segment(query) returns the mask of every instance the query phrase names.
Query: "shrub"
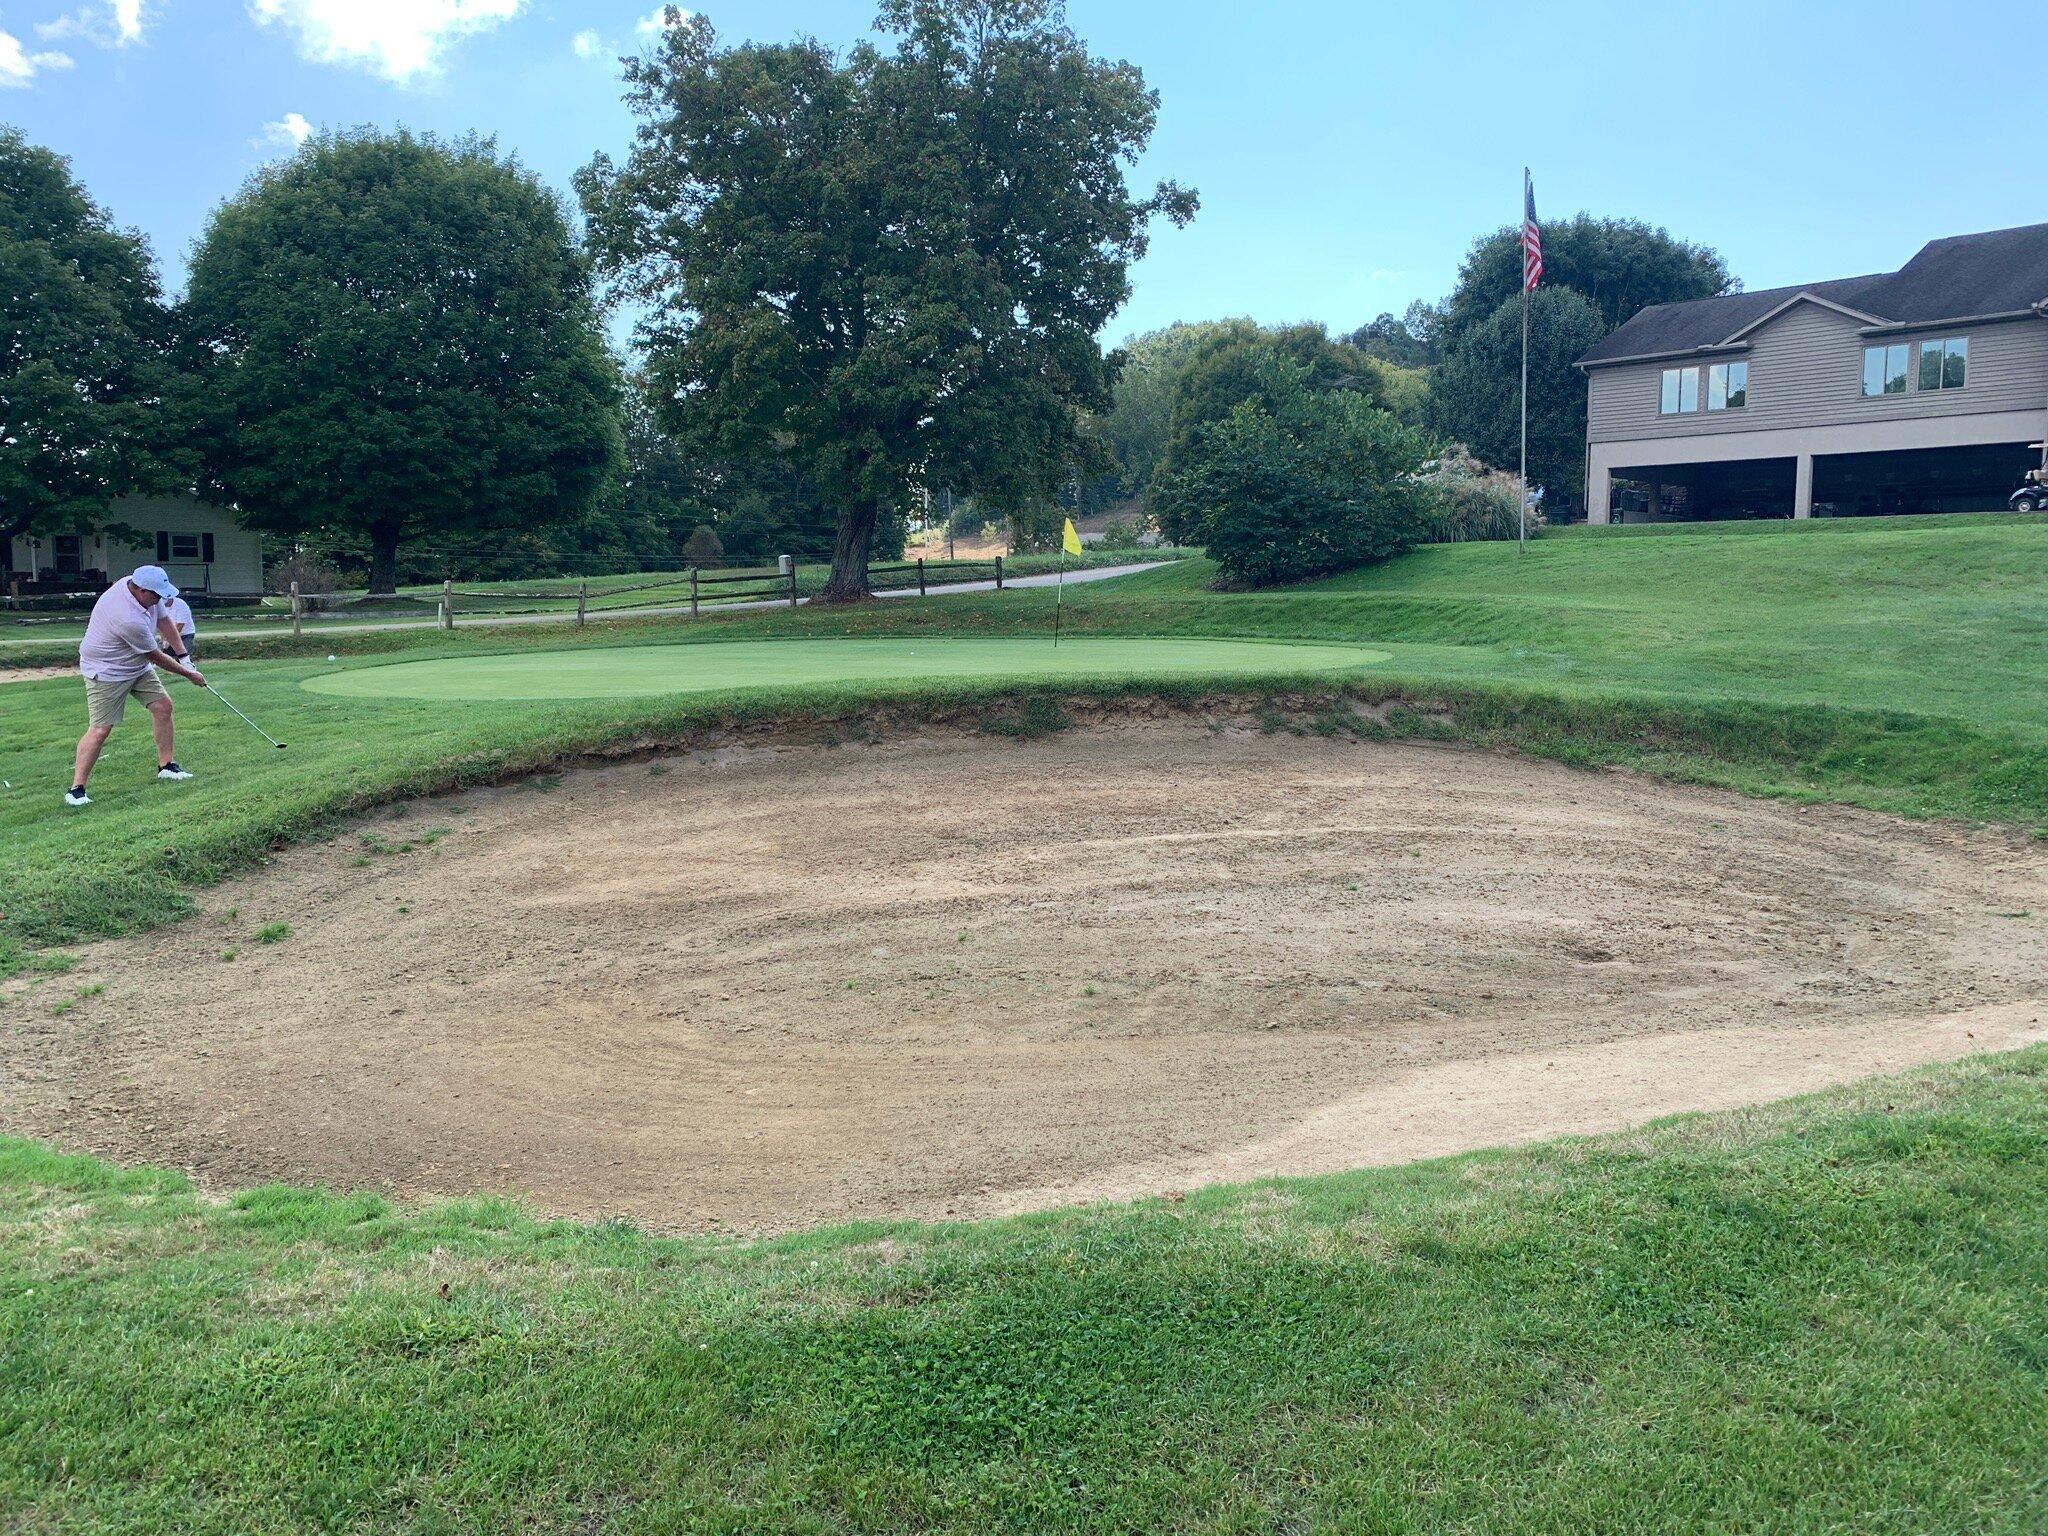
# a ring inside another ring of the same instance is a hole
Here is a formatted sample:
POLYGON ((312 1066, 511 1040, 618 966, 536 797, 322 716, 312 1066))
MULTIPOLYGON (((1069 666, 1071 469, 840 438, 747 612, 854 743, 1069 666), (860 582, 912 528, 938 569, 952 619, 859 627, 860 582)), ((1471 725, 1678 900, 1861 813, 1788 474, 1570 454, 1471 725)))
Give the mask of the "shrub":
POLYGON ((717 533, 710 526, 698 525, 687 538, 682 547, 683 558, 691 564, 700 565, 716 564, 723 559, 724 547, 717 533))
POLYGON ((1096 544, 1097 549, 1113 551, 1135 550, 1141 547, 1141 531, 1134 520, 1116 519, 1108 523, 1096 544))
POLYGON ((1427 456, 1427 441, 1358 394, 1300 388, 1276 412, 1263 400, 1246 400, 1219 422, 1197 429, 1169 491, 1187 526, 1198 529, 1228 582, 1255 586, 1307 579, 1383 560, 1410 549, 1423 535, 1426 499, 1417 473, 1427 456))
MULTIPOLYGON (((1462 447, 1453 446, 1427 467, 1419 485, 1424 494, 1425 524, 1422 543, 1444 543, 1518 538, 1519 526, 1519 496, 1517 479, 1483 464, 1462 447)), ((1532 508, 1528 527, 1533 537, 1544 523, 1540 514, 1532 508)))
POLYGON ((297 551, 271 564, 267 578, 269 591, 279 594, 288 593, 296 580, 302 594, 324 594, 334 592, 343 585, 342 573, 334 566, 307 552, 297 551))

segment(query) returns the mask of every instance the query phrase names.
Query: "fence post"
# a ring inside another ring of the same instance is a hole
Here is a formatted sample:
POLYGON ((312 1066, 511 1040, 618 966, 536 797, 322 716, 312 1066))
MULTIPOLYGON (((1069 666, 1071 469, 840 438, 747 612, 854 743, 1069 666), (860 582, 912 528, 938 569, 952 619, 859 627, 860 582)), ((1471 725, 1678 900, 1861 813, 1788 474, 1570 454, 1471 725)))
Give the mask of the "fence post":
POLYGON ((918 590, 920 597, 927 596, 925 564, 924 557, 920 556, 917 560, 918 590))
POLYGON ((441 607, 442 628, 451 632, 454 627, 455 600, 452 588, 452 579, 444 579, 441 607))
POLYGON ((791 560, 788 571, 788 597, 789 605, 793 608, 798 605, 798 585, 795 561, 791 560))
POLYGON ((999 553, 994 557, 995 571, 995 589, 999 592, 1004 591, 1004 556, 999 553))
POLYGON ((690 614, 693 619, 699 617, 699 584, 698 580, 699 568, 693 565, 689 568, 690 582, 690 614))
POLYGON ((577 602, 576 627, 580 628, 585 627, 587 616, 588 582, 586 577, 580 581, 577 602))
POLYGON ((303 603, 299 583, 295 580, 290 583, 292 629, 294 640, 302 638, 302 621, 303 603))

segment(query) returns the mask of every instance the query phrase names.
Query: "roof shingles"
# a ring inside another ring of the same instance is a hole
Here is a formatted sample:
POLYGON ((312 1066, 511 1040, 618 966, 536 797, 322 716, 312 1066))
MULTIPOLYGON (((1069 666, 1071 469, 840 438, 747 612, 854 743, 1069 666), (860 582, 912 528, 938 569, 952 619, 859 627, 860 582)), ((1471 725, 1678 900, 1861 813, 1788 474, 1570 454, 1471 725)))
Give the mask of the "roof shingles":
POLYGON ((1669 356, 1720 347, 1792 299, 1808 294, 1888 323, 1912 325, 2022 311, 2048 303, 2048 223, 1932 241, 1898 271, 1649 307, 1638 313, 1586 353, 1579 362, 1588 366, 1634 359, 1669 356))

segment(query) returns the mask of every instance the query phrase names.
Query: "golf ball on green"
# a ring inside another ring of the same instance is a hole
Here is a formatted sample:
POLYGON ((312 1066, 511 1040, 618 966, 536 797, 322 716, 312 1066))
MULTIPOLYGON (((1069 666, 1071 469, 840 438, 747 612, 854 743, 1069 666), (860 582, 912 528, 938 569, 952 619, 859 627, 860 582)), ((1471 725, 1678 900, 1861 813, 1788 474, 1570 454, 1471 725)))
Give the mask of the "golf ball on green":
POLYGON ((333 654, 329 654, 327 658, 326 657, 327 662, 332 663, 337 661, 337 656, 333 654))

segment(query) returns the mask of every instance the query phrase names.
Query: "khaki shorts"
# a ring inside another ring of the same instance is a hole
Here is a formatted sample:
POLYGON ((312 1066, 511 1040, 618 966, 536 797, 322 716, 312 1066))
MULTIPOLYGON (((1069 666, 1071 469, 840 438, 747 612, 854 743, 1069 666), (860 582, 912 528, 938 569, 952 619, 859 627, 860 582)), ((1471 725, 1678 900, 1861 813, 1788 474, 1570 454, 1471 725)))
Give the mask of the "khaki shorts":
POLYGON ((147 706, 160 698, 168 701, 169 695, 154 670, 150 668, 134 679, 115 681, 86 679, 89 723, 92 728, 110 728, 118 724, 123 716, 128 698, 132 696, 147 706))

